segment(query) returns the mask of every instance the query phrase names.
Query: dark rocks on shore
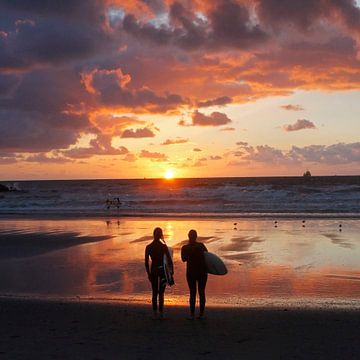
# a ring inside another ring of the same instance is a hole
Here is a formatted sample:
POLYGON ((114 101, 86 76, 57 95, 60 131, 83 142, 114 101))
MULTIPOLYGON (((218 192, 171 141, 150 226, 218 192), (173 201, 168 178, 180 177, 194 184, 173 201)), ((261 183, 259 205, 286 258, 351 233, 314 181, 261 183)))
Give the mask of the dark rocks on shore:
POLYGON ((9 188, 7 186, 0 184, 0 192, 8 192, 9 190, 9 188))

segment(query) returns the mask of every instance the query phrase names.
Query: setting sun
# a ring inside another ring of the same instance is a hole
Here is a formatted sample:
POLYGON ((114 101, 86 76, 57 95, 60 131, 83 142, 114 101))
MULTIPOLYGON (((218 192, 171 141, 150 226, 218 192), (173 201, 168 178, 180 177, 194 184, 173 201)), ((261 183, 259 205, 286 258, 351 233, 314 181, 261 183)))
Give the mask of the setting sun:
POLYGON ((165 172, 164 177, 166 179, 173 179, 174 177, 174 170, 170 169, 169 169, 165 172))

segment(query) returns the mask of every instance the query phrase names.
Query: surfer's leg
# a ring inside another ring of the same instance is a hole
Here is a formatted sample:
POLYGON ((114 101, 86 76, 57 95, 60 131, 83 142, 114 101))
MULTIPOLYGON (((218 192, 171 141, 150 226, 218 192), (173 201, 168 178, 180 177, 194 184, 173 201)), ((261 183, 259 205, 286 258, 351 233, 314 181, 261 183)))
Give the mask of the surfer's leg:
POLYGON ((164 294, 166 286, 166 284, 163 280, 162 278, 159 282, 159 310, 161 314, 162 315, 164 303, 164 294))
POLYGON ((190 274, 187 274, 187 282, 189 287, 190 293, 189 301, 190 307, 191 316, 193 317, 195 312, 196 294, 196 278, 190 274))
POLYGON ((158 289, 159 283, 157 274, 152 274, 151 278, 152 290, 152 305, 153 311, 157 311, 157 303, 158 289))
POLYGON ((200 317, 202 317, 204 313, 205 308, 206 300, 205 290, 207 281, 207 273, 203 274, 201 274, 198 279, 198 289, 200 301, 200 317))

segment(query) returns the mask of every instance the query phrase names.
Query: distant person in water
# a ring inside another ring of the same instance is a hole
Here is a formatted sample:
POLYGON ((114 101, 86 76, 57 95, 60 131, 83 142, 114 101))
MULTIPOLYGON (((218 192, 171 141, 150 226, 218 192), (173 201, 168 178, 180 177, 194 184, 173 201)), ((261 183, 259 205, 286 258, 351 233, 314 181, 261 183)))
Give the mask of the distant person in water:
POLYGON ((183 246, 181 250, 181 257, 183 262, 187 262, 187 266, 186 277, 190 292, 190 296, 189 300, 190 306, 190 319, 194 319, 195 315, 196 293, 196 287, 198 287, 200 302, 200 307, 199 320, 204 316, 205 305, 206 301, 205 291, 207 280, 207 269, 205 261, 204 252, 207 252, 207 249, 203 243, 197 242, 197 232, 194 230, 190 230, 188 234, 189 243, 183 246))
POLYGON ((166 284, 165 271, 164 273, 163 260, 164 254, 166 254, 172 273, 173 273, 173 265, 171 257, 168 248, 165 244, 160 241, 164 239, 162 229, 158 227, 153 230, 153 242, 146 246, 145 253, 145 266, 147 274, 152 286, 152 306, 154 314, 154 319, 158 318, 163 319, 164 295, 166 284), (151 258, 151 268, 149 265, 149 258, 151 258), (159 310, 159 316, 157 315, 159 310))

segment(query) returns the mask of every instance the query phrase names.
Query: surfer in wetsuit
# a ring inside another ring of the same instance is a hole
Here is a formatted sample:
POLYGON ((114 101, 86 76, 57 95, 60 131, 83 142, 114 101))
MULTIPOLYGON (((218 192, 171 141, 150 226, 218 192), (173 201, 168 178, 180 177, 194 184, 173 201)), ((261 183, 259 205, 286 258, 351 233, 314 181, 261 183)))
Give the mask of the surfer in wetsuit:
POLYGON ((167 255, 168 263, 173 274, 173 265, 171 257, 168 248, 165 244, 160 241, 163 240, 163 233, 161 228, 158 227, 154 229, 153 234, 154 239, 153 242, 146 246, 145 253, 145 266, 147 274, 152 286, 152 306, 154 313, 154 318, 157 318, 157 310, 159 310, 159 315, 161 319, 163 316, 164 294, 166 285, 166 281, 163 264, 163 258, 165 253, 167 255), (150 269, 149 262, 149 256, 151 259, 151 267, 150 269), (159 298, 159 305, 157 302, 157 298, 159 298))
POLYGON ((183 246, 181 250, 181 257, 183 262, 187 262, 187 266, 186 277, 190 292, 190 296, 189 300, 190 306, 190 319, 194 319, 195 314, 196 294, 196 285, 198 289, 200 301, 200 308, 199 319, 203 318, 206 302, 205 291, 207 280, 207 269, 204 256, 204 252, 207 252, 207 249, 203 243, 197 242, 197 232, 194 230, 190 230, 188 234, 189 243, 183 246))

